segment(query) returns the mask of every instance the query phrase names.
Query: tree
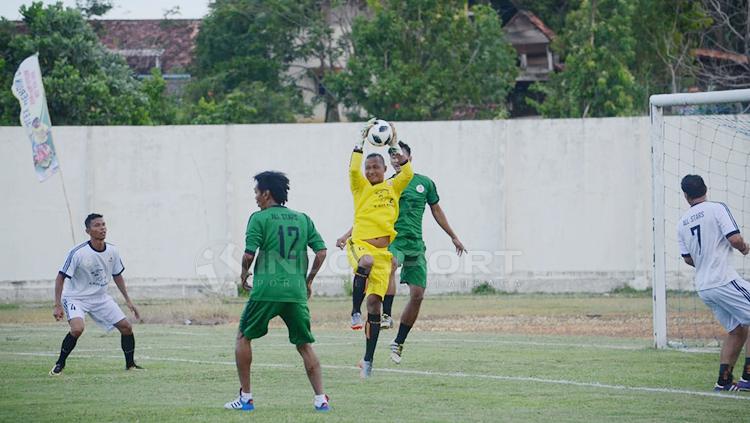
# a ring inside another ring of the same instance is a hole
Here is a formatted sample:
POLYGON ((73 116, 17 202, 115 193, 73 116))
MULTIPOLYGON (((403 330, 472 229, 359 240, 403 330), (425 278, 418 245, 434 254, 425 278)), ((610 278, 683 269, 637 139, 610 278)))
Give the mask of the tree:
POLYGON ((660 0, 639 0, 637 6, 638 18, 633 20, 634 33, 638 38, 636 49, 637 62, 634 71, 642 92, 640 103, 643 108, 643 112, 647 112, 648 96, 652 94, 669 92, 674 93, 684 92, 690 86, 694 85, 697 77, 697 64, 693 50, 698 47, 703 34, 712 21, 700 3, 693 0, 674 0, 667 2, 660 0))
POLYGON ((714 52, 717 60, 702 61, 698 72, 701 79, 709 89, 737 89, 750 87, 750 0, 703 0, 703 6, 712 20, 712 24, 703 35, 701 47, 714 52))
POLYGON ((19 105, 9 89, 16 69, 25 58, 38 52, 49 109, 53 123, 59 125, 130 125, 149 124, 148 98, 140 89, 140 85, 122 58, 106 50, 78 9, 64 8, 61 2, 45 7, 38 1, 29 6, 22 6, 20 10, 23 17, 24 28, 16 28, 14 24, 4 20, 0 25, 0 52, 4 64, 0 69, 0 86, 7 88, 0 91, 0 123, 14 125, 18 124, 19 105))
POLYGON ((293 63, 303 60, 308 48, 308 44, 299 42, 314 20, 307 16, 319 16, 320 2, 311 0, 304 1, 284 0, 218 0, 210 4, 210 13, 203 21, 201 31, 197 39, 194 66, 194 74, 198 80, 188 89, 191 100, 196 102, 203 101, 194 110, 193 121, 213 121, 223 119, 218 113, 226 110, 225 121, 239 123, 264 122, 289 122, 294 120, 295 114, 308 115, 310 108, 304 103, 301 90, 289 70, 293 63), (275 105, 272 107, 260 107, 265 103, 275 105), (249 113, 237 113, 237 107, 249 113), (233 106, 221 104, 229 101, 233 106))
POLYGON ((565 31, 553 46, 564 55, 565 66, 563 71, 553 75, 545 85, 535 84, 532 89, 545 95, 543 102, 528 101, 546 117, 597 117, 634 115, 637 111, 638 86, 631 70, 635 62, 636 40, 632 31, 633 16, 636 10, 631 0, 583 0, 579 9, 569 14, 566 20, 565 31))
POLYGON ((513 85, 517 74, 515 50, 505 40, 497 13, 488 6, 480 5, 467 10, 463 1, 451 0, 424 0, 404 2, 396 0, 370 1, 370 16, 361 16, 356 19, 352 28, 353 53, 343 71, 326 79, 327 85, 333 89, 346 106, 356 109, 351 118, 360 118, 361 108, 369 114, 396 120, 417 120, 467 118, 492 118, 505 115, 505 99, 513 85))

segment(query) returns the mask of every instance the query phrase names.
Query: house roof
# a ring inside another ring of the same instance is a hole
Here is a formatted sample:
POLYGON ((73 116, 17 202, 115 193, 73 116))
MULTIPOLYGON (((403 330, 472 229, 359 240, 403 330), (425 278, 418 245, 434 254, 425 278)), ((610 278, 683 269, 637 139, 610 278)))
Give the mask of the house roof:
POLYGON ((100 20, 90 21, 103 44, 109 49, 120 53, 126 58, 130 66, 140 73, 148 73, 152 67, 156 66, 157 60, 163 74, 178 73, 184 73, 192 62, 195 43, 201 24, 201 19, 156 19, 152 20, 100 20))
POLYGON ((739 54, 726 52, 718 50, 706 49, 700 48, 698 49, 694 49, 693 52, 695 56, 701 58, 701 57, 732 61, 738 64, 745 65, 750 64, 750 56, 739 54))
POLYGON ((541 41, 551 42, 556 36, 555 32, 545 25, 543 21, 531 12, 526 10, 519 10, 504 27, 512 44, 516 44, 516 42, 526 42, 530 41, 543 42, 541 41), (533 34, 529 34, 528 31, 523 31, 525 26, 523 21, 527 22, 547 39, 543 40, 533 34))

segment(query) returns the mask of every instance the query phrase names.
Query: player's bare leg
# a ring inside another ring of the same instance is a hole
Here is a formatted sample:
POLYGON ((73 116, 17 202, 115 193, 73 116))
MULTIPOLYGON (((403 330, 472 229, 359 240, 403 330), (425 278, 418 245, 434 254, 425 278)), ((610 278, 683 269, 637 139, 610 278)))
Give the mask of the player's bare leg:
POLYGON ((235 356, 237 371, 241 386, 239 394, 236 400, 226 403, 223 408, 229 409, 247 411, 252 411, 255 407, 252 399, 250 375, 252 359, 252 352, 250 340, 246 339, 241 332, 238 332, 236 340, 235 351, 235 356))
POLYGON ((121 347, 125 356, 126 366, 126 370, 141 369, 143 368, 136 364, 134 360, 135 340, 131 323, 127 319, 123 319, 114 325, 119 331, 121 334, 121 347))
POLYGON ((50 376, 57 376, 61 375, 66 363, 67 358, 75 347, 78 339, 83 334, 85 327, 84 320, 81 318, 73 318, 68 321, 70 328, 69 332, 63 340, 59 357, 53 368, 49 372, 50 376))
POLYGON ((366 349, 363 360, 360 364, 361 370, 360 374, 362 378, 368 378, 372 372, 372 363, 380 329, 380 321, 382 305, 382 301, 380 296, 371 293, 367 298, 367 305, 368 317, 365 325, 366 349))
POLYGON ((329 411, 328 398, 323 392, 322 373, 319 360, 313 348, 312 344, 307 343, 307 344, 298 345, 297 349, 303 360, 307 374, 315 395, 314 402, 314 406, 317 411, 329 411))
POLYGON ((715 386, 715 390, 735 390, 737 389, 733 383, 733 377, 732 372, 735 364, 743 347, 748 341, 748 327, 743 326, 739 326, 729 333, 721 349, 719 377, 715 386))
POLYGON ((748 337, 745 344, 745 362, 743 367, 743 371, 741 379, 737 383, 737 387, 741 390, 746 391, 750 391, 750 330, 748 330, 748 337))
POLYGON ((251 387, 250 374, 252 359, 252 354, 251 341, 246 339, 240 332, 237 337, 235 350, 236 368, 237 366, 238 375, 241 385, 242 392, 247 393, 251 393, 251 387))
POLYGON ((365 297, 366 282, 374 263, 374 258, 370 255, 363 255, 358 261, 358 268, 355 272, 352 288, 352 298, 353 304, 351 316, 351 328, 354 330, 362 329, 363 325, 361 314, 361 305, 365 297))
POLYGON ((391 358, 396 364, 400 363, 404 344, 410 330, 416 321, 419 314, 424 296, 425 288, 414 285, 409 285, 410 291, 410 297, 401 315, 399 330, 396 337, 390 346, 391 350, 391 358))
POLYGON ((383 301, 383 314, 381 322, 381 329, 389 329, 393 327, 392 310, 393 301, 396 293, 395 275, 398 263, 395 257, 392 257, 391 270, 389 277, 389 282, 387 291, 383 301))

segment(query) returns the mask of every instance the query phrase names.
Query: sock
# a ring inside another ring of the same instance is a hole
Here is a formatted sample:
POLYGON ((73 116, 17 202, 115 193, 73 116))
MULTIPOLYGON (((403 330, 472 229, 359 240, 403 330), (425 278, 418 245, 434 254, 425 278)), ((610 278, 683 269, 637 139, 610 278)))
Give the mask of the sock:
POLYGON ((383 314, 390 316, 392 315, 392 307, 395 295, 388 295, 386 294, 384 298, 383 305, 383 314))
POLYGON ((314 398, 314 405, 315 407, 319 407, 324 403, 328 402, 327 396, 324 394, 320 394, 322 395, 315 395, 314 398))
POLYGON ((60 355, 56 363, 64 367, 66 360, 68 356, 72 351, 76 345, 78 339, 70 333, 68 333, 62 342, 60 355))
POLYGON ((374 354, 375 348, 376 347, 380 329, 380 314, 372 314, 368 313, 368 318, 365 326, 366 342, 366 350, 364 358, 364 361, 372 362, 374 354))
POLYGON ((403 323, 401 323, 399 327, 399 330, 397 336, 394 341, 395 343, 399 344, 403 344, 405 341, 412 326, 407 325, 403 323))
POLYGON ((252 393, 246 393, 241 391, 243 390, 240 390, 240 393, 241 401, 246 402, 250 402, 248 401, 252 400, 252 393))
POLYGON ((133 334, 129 335, 121 335, 121 346, 125 356, 126 363, 126 367, 130 367, 135 365, 134 358, 135 340, 133 334))
POLYGON ((742 379, 746 381, 750 381, 750 356, 749 356, 745 358, 745 362, 743 370, 742 379))
POLYGON ((352 315, 355 313, 360 313, 361 305, 364 300, 365 296, 365 286, 367 278, 369 275, 369 269, 360 266, 355 273, 353 281, 352 304, 353 304, 352 311, 352 315))
POLYGON ((720 364, 720 368, 719 375, 717 382, 718 385, 725 386, 731 384, 733 381, 733 377, 732 373, 733 367, 728 364, 720 364))

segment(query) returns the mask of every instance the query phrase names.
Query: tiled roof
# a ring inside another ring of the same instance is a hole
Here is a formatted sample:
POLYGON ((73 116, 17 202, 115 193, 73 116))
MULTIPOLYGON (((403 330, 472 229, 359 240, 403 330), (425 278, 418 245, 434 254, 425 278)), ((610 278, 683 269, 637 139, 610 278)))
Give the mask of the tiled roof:
POLYGON ((155 66, 158 57, 163 74, 178 73, 184 73, 192 61, 196 38, 200 28, 201 20, 197 19, 159 19, 155 20, 96 20, 90 21, 103 44, 111 50, 117 51, 125 56, 129 64, 136 72, 146 74, 155 66))

